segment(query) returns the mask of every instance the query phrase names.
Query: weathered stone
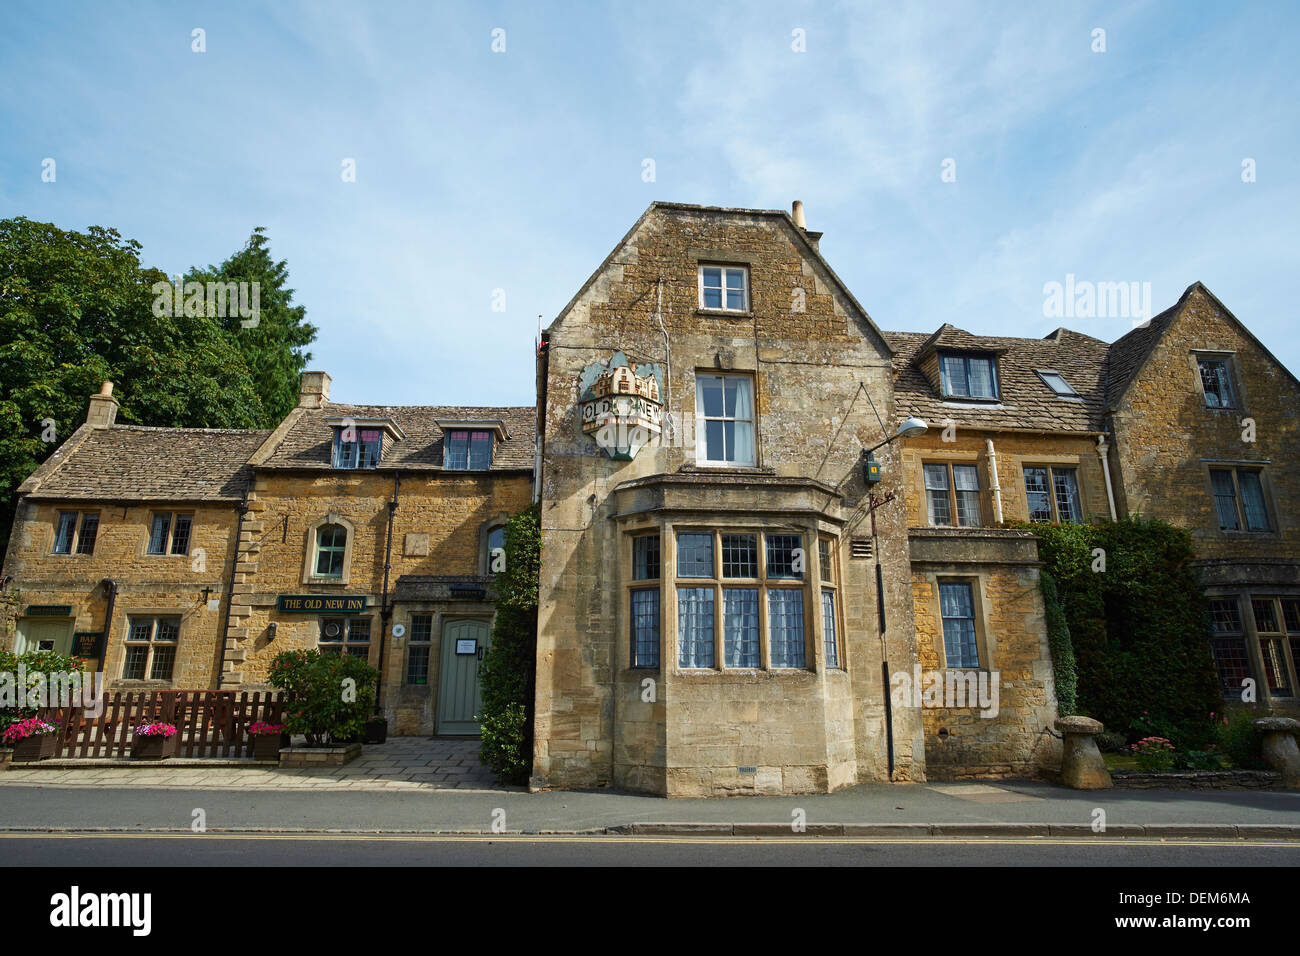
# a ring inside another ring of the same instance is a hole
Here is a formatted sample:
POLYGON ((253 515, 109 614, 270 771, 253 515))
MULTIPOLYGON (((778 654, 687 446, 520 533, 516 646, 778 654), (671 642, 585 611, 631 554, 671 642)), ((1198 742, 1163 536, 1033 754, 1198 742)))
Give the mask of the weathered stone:
POLYGON ((1089 790, 1112 788, 1113 782, 1095 742, 1095 735, 1103 731, 1103 725, 1097 721, 1083 716, 1071 716, 1057 719, 1054 726, 1065 735, 1062 752, 1061 778, 1064 785, 1072 788, 1089 790))
POLYGON ((1273 717, 1257 719, 1253 723, 1263 736, 1262 745, 1262 753, 1269 764, 1281 773, 1283 786, 1289 789, 1300 789, 1300 747, 1297 747, 1295 733, 1300 730, 1300 722, 1294 719, 1273 717))

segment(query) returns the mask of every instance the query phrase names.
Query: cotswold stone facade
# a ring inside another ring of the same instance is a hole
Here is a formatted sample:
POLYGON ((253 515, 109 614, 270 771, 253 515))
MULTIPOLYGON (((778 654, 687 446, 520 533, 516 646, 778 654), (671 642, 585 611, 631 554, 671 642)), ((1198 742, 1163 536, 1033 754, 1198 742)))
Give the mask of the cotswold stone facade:
POLYGON ((19 592, 12 643, 20 650, 47 647, 92 658, 110 690, 185 688, 263 690, 270 659, 281 650, 313 647, 365 657, 382 672, 380 704, 394 733, 477 733, 477 664, 489 645, 492 616, 492 547, 500 548, 503 524, 532 501, 533 408, 376 407, 330 404, 328 375, 305 373, 300 404, 274 432, 118 427, 111 397, 93 397, 88 421, 19 489, 23 494, 5 565, 5 577, 19 592))

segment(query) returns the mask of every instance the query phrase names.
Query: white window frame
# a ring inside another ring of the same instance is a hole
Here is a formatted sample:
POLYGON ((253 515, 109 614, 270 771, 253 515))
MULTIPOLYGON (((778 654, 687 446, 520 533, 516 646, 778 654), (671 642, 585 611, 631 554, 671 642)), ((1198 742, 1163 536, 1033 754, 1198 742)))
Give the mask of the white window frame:
POLYGON ((756 467, 758 454, 757 411, 755 380, 751 373, 730 373, 709 371, 696 374, 696 401, 695 418, 696 440, 696 465, 720 468, 735 467, 756 467), (752 455, 749 460, 708 459, 707 423, 715 421, 726 422, 744 422, 750 425, 752 436, 752 455), (749 402, 752 418, 740 418, 729 416, 705 416, 703 390, 706 379, 723 379, 725 413, 725 383, 728 378, 745 381, 749 390, 749 402))
POLYGON ((714 312, 726 312, 736 314, 748 314, 750 310, 750 299, 749 270, 747 266, 729 265, 718 263, 700 263, 697 273, 698 305, 699 309, 714 312), (721 306, 709 306, 705 304, 705 290, 704 273, 706 269, 716 269, 721 271, 721 306), (728 308, 727 303, 727 275, 731 272, 739 272, 742 277, 742 307, 738 309, 728 308))

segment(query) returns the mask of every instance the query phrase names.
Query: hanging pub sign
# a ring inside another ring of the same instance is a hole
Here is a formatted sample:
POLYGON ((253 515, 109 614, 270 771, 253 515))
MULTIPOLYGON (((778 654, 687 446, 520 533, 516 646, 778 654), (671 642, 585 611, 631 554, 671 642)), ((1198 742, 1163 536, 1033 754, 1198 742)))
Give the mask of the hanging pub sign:
POLYGON ((585 367, 579 379, 579 398, 582 432, 594 439, 598 447, 614 460, 631 460, 651 439, 660 434, 662 429, 661 372, 657 365, 645 364, 632 368, 623 352, 613 354, 608 364, 594 363, 585 367))
POLYGON ((356 613, 365 611, 367 599, 365 595, 279 595, 276 609, 282 613, 356 613))

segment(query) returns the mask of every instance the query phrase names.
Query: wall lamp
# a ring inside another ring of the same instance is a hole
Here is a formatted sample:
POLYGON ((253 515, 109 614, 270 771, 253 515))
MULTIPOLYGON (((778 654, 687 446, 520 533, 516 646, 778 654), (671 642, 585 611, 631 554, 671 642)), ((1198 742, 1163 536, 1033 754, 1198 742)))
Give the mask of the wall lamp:
POLYGON ((268 641, 272 641, 275 639, 278 627, 278 622, 273 621, 267 625, 268 641))
POLYGON ((928 425, 923 419, 913 416, 901 423, 894 435, 864 451, 863 456, 867 455, 899 438, 913 438, 925 433, 928 429, 928 425))

